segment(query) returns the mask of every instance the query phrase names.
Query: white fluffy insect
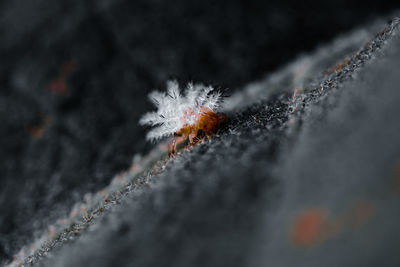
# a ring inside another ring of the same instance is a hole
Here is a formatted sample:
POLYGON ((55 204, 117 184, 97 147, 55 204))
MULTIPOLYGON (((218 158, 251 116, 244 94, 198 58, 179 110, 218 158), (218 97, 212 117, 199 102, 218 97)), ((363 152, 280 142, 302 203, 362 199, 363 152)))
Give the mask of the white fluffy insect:
POLYGON ((189 83, 182 95, 180 91, 179 84, 175 81, 168 81, 166 93, 155 91, 149 94, 150 101, 159 109, 156 111, 147 113, 138 121, 142 125, 148 125, 155 126, 146 136, 148 140, 156 140, 173 134, 190 138, 190 143, 193 144, 193 140, 198 134, 198 130, 202 130, 202 133, 208 135, 216 131, 221 115, 215 115, 222 103, 222 96, 220 92, 215 90, 210 86, 206 86, 199 84, 194 85, 189 83))

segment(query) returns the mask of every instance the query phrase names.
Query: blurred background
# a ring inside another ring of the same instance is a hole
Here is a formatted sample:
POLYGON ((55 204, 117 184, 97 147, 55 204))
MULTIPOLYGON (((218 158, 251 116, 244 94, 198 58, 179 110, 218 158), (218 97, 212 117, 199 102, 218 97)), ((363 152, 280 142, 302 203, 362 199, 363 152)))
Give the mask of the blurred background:
POLYGON ((37 231, 45 229, 47 224, 69 212, 68 207, 83 199, 85 193, 98 190, 108 184, 113 176, 129 166, 135 153, 145 153, 153 146, 144 139, 146 130, 137 124, 139 117, 153 107, 147 100, 147 94, 154 89, 164 89, 167 79, 177 79, 184 84, 189 81, 200 82, 228 89, 228 94, 280 67, 295 57, 331 40, 338 35, 389 13, 400 6, 398 2, 375 1, 356 3, 342 0, 334 1, 212 1, 110 0, 86 1, 2 0, 0 4, 0 120, 2 124, 0 128, 0 262, 11 257, 24 244, 30 241, 37 231))

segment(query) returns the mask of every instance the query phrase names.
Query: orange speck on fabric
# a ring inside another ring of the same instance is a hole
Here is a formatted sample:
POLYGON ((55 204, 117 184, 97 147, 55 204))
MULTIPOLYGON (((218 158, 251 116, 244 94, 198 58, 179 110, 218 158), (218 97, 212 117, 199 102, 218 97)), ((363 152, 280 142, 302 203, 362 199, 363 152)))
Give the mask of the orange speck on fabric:
POLYGON ((47 126, 50 122, 50 118, 46 116, 42 115, 39 114, 37 117, 36 122, 28 124, 25 124, 24 129, 25 127, 25 130, 31 137, 36 138, 40 138, 42 137, 47 126))
POLYGON ((59 94, 63 96, 67 96, 69 93, 68 87, 66 81, 67 77, 73 72, 75 71, 76 65, 74 61, 67 61, 63 63, 62 63, 60 67, 60 71, 56 78, 51 81, 48 85, 48 88, 51 92, 59 94))
MULTIPOLYGON (((350 61, 352 59, 349 57, 343 60, 343 61, 323 72, 323 75, 327 75, 332 73, 335 72, 341 72, 342 68, 346 67, 350 61)), ((359 54, 357 53, 356 53, 352 56, 355 57, 359 54)))
POLYGON ((44 127, 38 126, 26 126, 25 128, 29 135, 33 137, 34 138, 38 138, 42 137, 44 131, 44 127))
POLYGON ((358 227, 367 222, 373 215, 375 211, 375 206, 371 201, 365 200, 361 200, 363 201, 358 201, 354 203, 350 210, 349 215, 349 221, 351 226, 354 227, 358 227))
POLYGON ((302 213, 295 218, 292 223, 291 228, 291 233, 290 239, 293 244, 300 246, 309 246, 313 245, 318 242, 323 238, 325 219, 325 215, 322 209, 311 209, 302 213))
POLYGON ((49 90, 54 93, 57 93, 64 96, 67 96, 69 92, 68 93, 68 88, 66 84, 66 82, 64 78, 57 78, 53 80, 48 84, 48 86, 49 90))

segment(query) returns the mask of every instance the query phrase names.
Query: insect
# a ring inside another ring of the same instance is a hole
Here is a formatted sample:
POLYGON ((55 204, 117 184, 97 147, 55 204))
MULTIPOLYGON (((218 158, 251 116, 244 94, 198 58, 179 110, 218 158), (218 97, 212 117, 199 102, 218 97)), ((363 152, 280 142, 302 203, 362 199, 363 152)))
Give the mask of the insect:
POLYGON ((143 115, 139 122, 142 125, 150 125, 155 127, 149 131, 146 137, 148 140, 153 141, 168 136, 173 136, 169 144, 169 155, 175 155, 178 146, 182 144, 186 147, 192 146, 202 141, 203 139, 208 138, 217 131, 221 124, 227 120, 227 116, 222 113, 216 113, 221 107, 223 99, 221 92, 215 91, 213 87, 209 86, 207 87, 201 84, 194 85, 189 83, 183 95, 180 93, 179 84, 175 81, 169 81, 167 84, 167 93, 155 91, 149 94, 149 98, 158 109, 157 111, 147 113, 143 115))

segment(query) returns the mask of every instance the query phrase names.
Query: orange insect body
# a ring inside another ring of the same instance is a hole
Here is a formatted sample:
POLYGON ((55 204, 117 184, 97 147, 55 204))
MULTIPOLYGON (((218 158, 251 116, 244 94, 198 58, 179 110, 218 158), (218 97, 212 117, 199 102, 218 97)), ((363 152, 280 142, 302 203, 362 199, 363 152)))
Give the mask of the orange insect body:
POLYGON ((216 132, 221 122, 226 121, 227 115, 215 113, 220 109, 223 98, 222 93, 214 90, 211 86, 205 86, 201 84, 194 85, 189 83, 183 94, 180 91, 178 83, 174 81, 167 82, 167 93, 155 91, 149 94, 150 101, 157 107, 157 111, 149 112, 143 115, 139 122, 141 124, 155 126, 146 134, 146 139, 153 141, 168 136, 174 136, 169 145, 169 155, 176 153, 178 145, 182 144, 187 147, 195 144, 210 136, 216 132))
POLYGON ((183 127, 178 130, 174 135, 174 137, 169 147, 169 155, 175 154, 177 149, 177 145, 188 140, 188 147, 196 144, 206 137, 207 138, 216 132, 221 122, 225 121, 227 118, 225 114, 217 114, 213 112, 210 108, 205 107, 201 107, 200 112, 197 114, 194 113, 192 109, 188 108, 184 113, 181 119, 183 123, 183 127), (194 123, 190 124, 186 123, 186 116, 194 116, 194 123))

